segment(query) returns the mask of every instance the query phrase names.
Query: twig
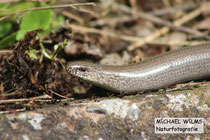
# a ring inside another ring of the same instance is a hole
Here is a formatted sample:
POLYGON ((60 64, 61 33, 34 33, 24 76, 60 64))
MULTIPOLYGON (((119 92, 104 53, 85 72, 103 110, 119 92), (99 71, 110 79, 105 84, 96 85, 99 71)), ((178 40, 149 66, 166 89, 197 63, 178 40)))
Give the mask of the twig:
POLYGON ((68 97, 63 96, 53 91, 51 91, 51 92, 59 97, 63 98, 64 99, 68 99, 68 97))
POLYGON ((162 0, 162 2, 165 8, 166 7, 171 7, 171 5, 169 1, 170 0, 162 0))
POLYGON ((0 21, 4 21, 3 20, 10 17, 12 15, 6 15, 8 16, 4 16, 0 18, 0 21))
MULTIPOLYGON (((200 37, 201 36, 209 40, 210 40, 210 36, 207 35, 203 33, 198 31, 198 30, 193 29, 183 26, 177 26, 172 23, 168 21, 148 14, 143 12, 139 12, 137 13, 135 18, 140 17, 147 20, 151 21, 155 23, 167 26, 171 28, 172 29, 177 30, 191 34, 195 35, 200 37)), ((125 16, 127 15, 120 17, 116 19, 117 18, 102 19, 95 22, 92 22, 92 25, 96 25, 98 21, 98 23, 117 24, 115 23, 119 22, 128 21, 133 19, 133 17, 129 16, 125 16), (112 21, 111 23, 109 22, 112 21)))
MULTIPOLYGON (((93 28, 86 27, 78 25, 72 24, 68 24, 70 25, 66 25, 74 30, 81 31, 81 32, 90 33, 99 34, 103 36, 106 36, 116 38, 127 41, 133 42, 137 42, 141 40, 142 40, 142 39, 138 37, 125 35, 119 34, 113 33, 115 32, 101 30, 93 28)), ((188 45, 192 45, 201 44, 210 43, 210 41, 189 41, 191 42, 187 41, 178 41, 172 42, 161 40, 153 40, 150 42, 148 42, 148 44, 152 44, 167 45, 181 45, 179 46, 188 45)))
POLYGON ((34 101, 40 99, 51 99, 51 96, 47 95, 43 95, 41 96, 30 98, 16 99, 2 100, 0 100, 0 104, 7 103, 21 102, 28 101, 34 101))
MULTIPOLYGON (((94 6, 97 4, 93 3, 89 2, 91 3, 80 3, 70 4, 58 5, 43 7, 37 7, 29 9, 22 10, 20 11, 16 11, 5 16, 8 16, 19 13, 31 11, 40 10, 54 9, 63 8, 68 8, 70 7, 75 9, 78 10, 89 13, 91 13, 91 12, 84 9, 79 9, 76 7, 81 6, 94 6)), ((4 18, 3 16, 2 18, 4 18)))
POLYGON ((22 108, 24 109, 15 109, 7 111, 0 111, 0 114, 6 114, 14 112, 18 113, 16 112, 21 112, 26 111, 26 108, 22 108))
MULTIPOLYGON (((24 0, 1 0, 0 3, 1 4, 12 2, 20 2, 24 0)), ((27 0, 27 2, 39 2, 37 1, 42 2, 45 0, 27 0)))
POLYGON ((157 39, 159 40, 153 40, 150 42, 147 43, 149 44, 164 45, 169 46, 173 45, 180 46, 190 46, 195 45, 206 44, 210 43, 210 41, 161 41, 161 39, 157 39))
POLYGON ((188 82, 190 83, 178 84, 177 84, 175 88, 170 89, 166 89, 167 92, 177 91, 178 90, 182 90, 186 88, 189 89, 191 86, 191 88, 197 86, 202 86, 209 85, 210 83, 210 82, 188 82))
POLYGON ((10 50, 0 50, 0 54, 3 53, 12 53, 14 51, 10 50))
MULTIPOLYGON (((89 2, 91 3, 80 3, 70 4, 58 5, 43 7, 37 7, 29 9, 27 9, 20 12, 24 12, 31 11, 39 10, 54 9, 62 8, 66 8, 70 7, 76 9, 78 9, 75 7, 80 6, 97 6, 95 5, 97 4, 93 3, 89 2)), ((86 10, 85 12, 87 12, 86 10)))
POLYGON ((137 1, 135 0, 130 0, 131 8, 131 12, 134 19, 137 18, 137 12, 138 10, 137 5, 137 1))
POLYGON ((12 90, 9 90, 5 92, 3 92, 0 96, 0 98, 4 97, 8 97, 17 95, 21 95, 23 93, 19 90, 15 90, 14 92, 10 92, 15 89, 10 89, 12 90), (8 95, 8 93, 9 93, 9 94, 8 95))
POLYGON ((191 4, 180 5, 178 6, 168 8, 155 10, 148 13, 156 16, 161 16, 172 13, 172 14, 177 11, 184 10, 182 11, 187 10, 189 10, 197 8, 199 5, 200 7, 200 3, 193 3, 191 4))
POLYGON ((82 24, 83 26, 84 22, 83 18, 80 18, 80 17, 73 14, 67 11, 61 11, 61 14, 71 19, 73 19, 80 23, 81 26, 82 24))
POLYGON ((121 35, 114 33, 110 31, 101 30, 93 28, 90 28, 78 25, 72 24, 68 24, 70 25, 66 25, 73 29, 83 32, 92 33, 100 34, 102 35, 116 38, 128 41, 133 41, 131 42, 135 41, 133 42, 139 41, 139 38, 137 37, 129 36, 125 35, 121 35))
POLYGON ((206 36, 205 34, 194 29, 189 28, 184 26, 177 26, 170 22, 166 20, 156 17, 152 15, 150 15, 146 13, 142 12, 138 12, 137 16, 142 18, 153 22, 156 23, 170 27, 172 29, 181 31, 191 34, 193 34, 197 36, 202 36, 207 39, 210 40, 210 38, 207 34, 206 36))
MULTIPOLYGON (((193 34, 200 37, 201 36, 209 40, 210 38, 210 36, 207 35, 203 33, 198 31, 184 26, 178 25, 178 26, 170 22, 168 22, 168 21, 154 16, 143 12, 139 12, 135 14, 137 16, 142 18, 153 22, 156 23, 163 25, 165 25, 175 30, 179 30, 190 34, 193 34)), ((114 7, 117 8, 117 7, 124 12, 128 14, 133 14, 132 9, 124 5, 120 4, 114 4, 114 7)), ((132 17, 128 16, 124 16, 122 17, 121 18, 121 19, 128 20, 134 19, 132 17)), ((154 36, 148 36, 152 38, 154 36)), ((118 22, 122 20, 117 20, 119 21, 115 21, 118 22)), ((163 32, 165 31, 160 31, 163 32)), ((156 34, 155 35, 156 37, 156 34)), ((149 39, 150 41, 150 38, 149 39)))
POLYGON ((133 20, 133 17, 124 15, 125 16, 121 16, 117 18, 115 17, 111 17, 99 19, 95 21, 91 21, 90 25, 94 27, 98 25, 100 26, 101 25, 107 24, 111 26, 112 27, 118 23, 125 23, 125 22, 133 20), (111 21, 113 22, 110 22, 111 21))
MULTIPOLYGON (((139 47, 140 47, 146 43, 147 43, 159 37, 160 36, 165 34, 169 32, 170 28, 166 26, 167 27, 162 27, 161 29, 157 31, 153 34, 148 36, 141 40, 133 44, 128 47, 128 50, 131 51, 139 47)), ((191 20, 201 14, 201 12, 208 8, 209 3, 206 3, 204 4, 195 10, 194 10, 181 18, 176 20, 176 21, 173 22, 174 25, 178 26, 183 24, 191 20)))
MULTIPOLYGON (((188 10, 196 8, 200 6, 202 4, 198 3, 196 4, 192 3, 194 4, 190 4, 182 5, 178 6, 164 9, 157 10, 149 12, 148 14, 151 14, 157 16, 167 15, 166 14, 177 12, 175 11, 179 10, 188 10)), ((130 8, 125 5, 118 3, 114 2, 112 6, 112 8, 114 8, 116 10, 120 10, 125 13, 130 14, 132 14, 130 8)))

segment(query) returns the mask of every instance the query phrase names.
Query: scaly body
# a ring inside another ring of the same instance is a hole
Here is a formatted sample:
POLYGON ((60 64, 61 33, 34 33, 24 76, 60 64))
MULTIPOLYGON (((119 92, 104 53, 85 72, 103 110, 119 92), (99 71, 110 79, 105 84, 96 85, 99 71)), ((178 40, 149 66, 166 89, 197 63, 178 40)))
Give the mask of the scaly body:
POLYGON ((151 90, 155 90, 179 83, 187 81, 195 80, 210 77, 210 44, 203 44, 205 45, 191 46, 187 47, 173 51, 164 53, 160 55, 149 58, 139 63, 121 66, 113 66, 101 65, 95 64, 90 62, 80 61, 71 62, 66 68, 67 72, 72 75, 76 76, 98 86, 117 92, 131 93, 140 91, 151 90))

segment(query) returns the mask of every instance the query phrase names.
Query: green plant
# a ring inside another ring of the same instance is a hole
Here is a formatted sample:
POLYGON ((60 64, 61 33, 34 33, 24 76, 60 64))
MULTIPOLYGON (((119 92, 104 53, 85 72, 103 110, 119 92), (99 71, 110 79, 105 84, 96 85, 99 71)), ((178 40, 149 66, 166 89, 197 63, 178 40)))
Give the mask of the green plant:
POLYGON ((43 35, 47 34, 48 33, 52 30, 59 27, 59 24, 63 23, 65 18, 60 15, 56 17, 55 16, 55 20, 53 20, 53 10, 49 8, 47 9, 41 10, 37 10, 34 8, 40 8, 49 7, 50 5, 45 3, 29 2, 15 2, 17 3, 5 4, 0 4, 0 49, 3 49, 13 44, 14 42, 19 40, 23 38, 26 32, 29 31, 41 29, 43 30, 43 35), (17 27, 19 28, 14 28, 17 27))

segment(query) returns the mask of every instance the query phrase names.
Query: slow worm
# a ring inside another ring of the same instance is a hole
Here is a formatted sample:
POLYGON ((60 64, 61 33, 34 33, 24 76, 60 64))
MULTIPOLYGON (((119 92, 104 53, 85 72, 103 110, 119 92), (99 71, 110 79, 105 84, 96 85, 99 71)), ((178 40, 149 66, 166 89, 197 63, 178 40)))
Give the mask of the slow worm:
POLYGON ((89 62, 81 61, 77 61, 69 63, 66 68, 66 71, 70 74, 85 80, 86 81, 109 90, 117 92, 130 93, 143 91, 150 90, 155 90, 183 82, 200 79, 206 78, 210 77, 210 44, 203 44, 205 45, 190 46, 173 51, 167 52, 157 56, 151 57, 139 63, 127 65, 120 66, 116 66, 100 65, 89 62))

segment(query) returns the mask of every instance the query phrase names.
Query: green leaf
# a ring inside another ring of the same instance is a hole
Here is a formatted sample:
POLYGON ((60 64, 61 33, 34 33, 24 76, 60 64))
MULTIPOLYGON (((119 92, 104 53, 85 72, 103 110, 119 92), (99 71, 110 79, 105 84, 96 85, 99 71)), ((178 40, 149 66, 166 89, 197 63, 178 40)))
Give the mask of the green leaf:
POLYGON ((4 37, 6 35, 11 31, 12 25, 9 21, 0 21, 0 38, 4 37))
POLYGON ((7 3, 3 3, 5 4, 0 4, 0 8, 5 8, 9 6, 9 4, 7 3))
POLYGON ((28 31, 40 29, 44 30, 44 31, 48 29, 52 20, 53 12, 53 11, 49 9, 50 10, 42 10, 32 11, 26 14, 23 18, 20 25, 20 29, 17 34, 16 39, 19 40, 24 37, 25 33, 28 31))
POLYGON ((17 3, 13 3, 8 6, 2 5, 0 7, 0 16, 4 16, 18 12, 24 11, 28 9, 32 8, 36 6, 34 2, 19 2, 17 3))
POLYGON ((57 15, 55 19, 54 21, 53 19, 52 28, 53 29, 58 29, 56 28, 60 27, 61 24, 65 22, 65 18, 63 16, 59 15, 57 15))
POLYGON ((26 52, 32 60, 39 60, 40 59, 40 55, 38 55, 36 54, 36 50, 35 49, 31 49, 30 47, 30 49, 26 51, 26 52))
POLYGON ((13 43, 17 40, 15 39, 16 35, 17 32, 15 32, 13 33, 12 34, 7 36, 0 41, 0 49, 4 49, 12 45, 13 45, 13 43))
POLYGON ((40 44, 40 45, 42 52, 42 53, 46 58, 51 59, 52 59, 52 55, 48 54, 45 49, 43 45, 44 44, 40 44))

